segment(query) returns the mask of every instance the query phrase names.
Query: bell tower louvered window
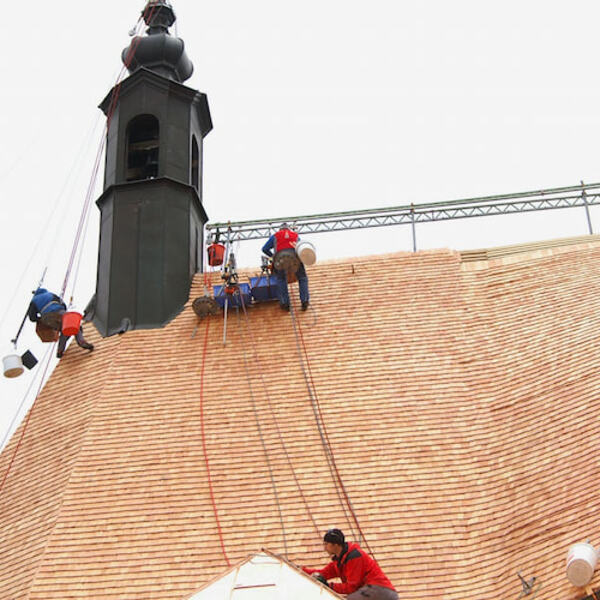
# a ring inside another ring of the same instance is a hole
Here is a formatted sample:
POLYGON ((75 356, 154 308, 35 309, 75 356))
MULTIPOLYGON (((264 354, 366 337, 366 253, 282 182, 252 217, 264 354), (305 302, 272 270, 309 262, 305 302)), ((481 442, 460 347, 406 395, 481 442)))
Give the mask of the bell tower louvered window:
POLYGON ((158 176, 159 156, 159 123, 155 116, 149 115, 140 115, 132 120, 129 124, 127 130, 127 172, 126 181, 132 181, 156 178, 158 176))

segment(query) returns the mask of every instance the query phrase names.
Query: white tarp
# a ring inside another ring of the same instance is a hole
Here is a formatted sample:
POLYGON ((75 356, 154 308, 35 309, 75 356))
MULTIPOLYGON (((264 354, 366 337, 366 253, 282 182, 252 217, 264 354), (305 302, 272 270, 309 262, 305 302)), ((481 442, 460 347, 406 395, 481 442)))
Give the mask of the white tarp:
POLYGON ((263 551, 249 558, 229 571, 217 580, 209 584, 192 596, 189 600, 327 600, 340 597, 328 589, 275 555, 263 551))

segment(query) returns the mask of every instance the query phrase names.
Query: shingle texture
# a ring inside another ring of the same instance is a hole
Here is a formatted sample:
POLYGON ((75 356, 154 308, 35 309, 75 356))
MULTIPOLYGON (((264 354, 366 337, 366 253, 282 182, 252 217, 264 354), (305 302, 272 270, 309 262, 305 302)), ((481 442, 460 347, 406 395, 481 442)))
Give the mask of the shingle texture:
MULTIPOLYGON (((600 328, 600 241, 498 254, 496 258, 462 260, 461 253, 443 250, 368 257, 317 265, 309 269, 313 310, 295 314, 309 358, 311 375, 337 465, 367 541, 402 599, 487 600, 518 598, 522 588, 516 573, 537 577, 541 598, 571 600, 585 596, 565 579, 565 561, 569 545, 587 539, 600 545, 598 484, 600 473, 598 426, 600 361, 597 339, 600 328)), ((328 465, 303 371, 291 315, 270 304, 250 308, 247 317, 230 312, 226 347, 221 316, 198 323, 190 305, 164 329, 133 332, 102 340, 89 324, 86 332, 97 348, 92 354, 71 346, 38 400, 0 498, 0 598, 9 600, 128 599, 184 599, 226 569, 208 483, 207 461, 228 560, 233 563, 264 547, 313 567, 324 563, 320 539, 323 530, 337 525, 356 541, 328 465), (202 446, 202 415, 207 453, 202 446), (202 379, 205 334, 207 347, 202 379)), ((0 477, 5 474, 22 432, 20 428, 0 457, 0 477)), ((203 292, 199 277, 191 290, 190 301, 203 292)), ((600 588, 600 575, 591 584, 600 588)))

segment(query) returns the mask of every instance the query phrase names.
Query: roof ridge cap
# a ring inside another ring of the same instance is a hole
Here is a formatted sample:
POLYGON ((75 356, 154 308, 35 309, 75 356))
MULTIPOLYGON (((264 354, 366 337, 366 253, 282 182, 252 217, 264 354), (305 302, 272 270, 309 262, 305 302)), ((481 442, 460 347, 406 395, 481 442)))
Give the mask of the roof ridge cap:
POLYGON ((503 259, 517 255, 525 257, 545 250, 551 253, 559 253, 584 247, 594 246, 600 243, 600 235, 592 235, 579 236, 564 238, 559 238, 501 246, 460 251, 461 262, 471 262, 488 261, 496 259, 503 259))

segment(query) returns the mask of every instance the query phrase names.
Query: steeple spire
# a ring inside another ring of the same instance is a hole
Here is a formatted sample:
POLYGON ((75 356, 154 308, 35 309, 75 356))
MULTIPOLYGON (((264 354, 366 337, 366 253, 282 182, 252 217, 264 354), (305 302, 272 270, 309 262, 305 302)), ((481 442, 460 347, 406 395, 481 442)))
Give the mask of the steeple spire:
POLYGON ((161 327, 181 311, 187 301, 193 274, 202 269, 203 231, 208 218, 202 203, 202 173, 203 139, 213 127, 206 95, 181 83, 192 75, 192 64, 185 53, 183 41, 169 34, 168 28, 176 21, 171 4, 164 0, 150 0, 143 14, 148 28, 147 35, 137 37, 122 54, 131 74, 111 91, 101 104, 102 110, 111 117, 107 139, 104 191, 97 203, 101 211, 100 242, 94 322, 103 336, 128 330, 161 327))
POLYGON ((190 78, 193 72, 193 65, 186 53, 184 43, 181 39, 170 35, 168 29, 176 22, 176 16, 171 4, 166 0, 151 0, 147 5, 142 14, 148 28, 144 37, 136 36, 128 47, 123 50, 122 59, 130 74, 143 67, 163 76, 181 83, 190 78))

